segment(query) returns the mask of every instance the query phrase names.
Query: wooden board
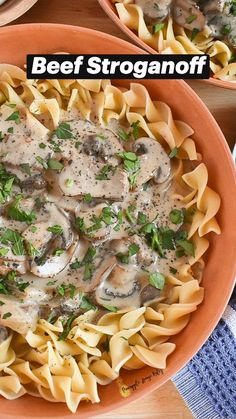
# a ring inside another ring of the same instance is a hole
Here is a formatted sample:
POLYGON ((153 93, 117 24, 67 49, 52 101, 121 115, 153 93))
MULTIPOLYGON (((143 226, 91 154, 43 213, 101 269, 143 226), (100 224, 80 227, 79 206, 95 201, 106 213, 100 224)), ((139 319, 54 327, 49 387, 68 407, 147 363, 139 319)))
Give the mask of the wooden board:
MULTIPOLYGON (((86 27, 102 31, 124 39, 130 41, 107 17, 98 4, 96 0, 38 0, 37 4, 23 16, 15 21, 14 24, 37 22, 44 22, 69 24, 86 27)), ((144 399, 143 399, 113 412, 109 414, 97 417, 97 419, 184 419, 193 419, 192 415, 174 386, 170 381, 144 399)), ((236 92, 215 87, 196 81, 190 81, 189 84, 199 95, 208 107, 219 124, 231 148, 236 140, 236 92)))

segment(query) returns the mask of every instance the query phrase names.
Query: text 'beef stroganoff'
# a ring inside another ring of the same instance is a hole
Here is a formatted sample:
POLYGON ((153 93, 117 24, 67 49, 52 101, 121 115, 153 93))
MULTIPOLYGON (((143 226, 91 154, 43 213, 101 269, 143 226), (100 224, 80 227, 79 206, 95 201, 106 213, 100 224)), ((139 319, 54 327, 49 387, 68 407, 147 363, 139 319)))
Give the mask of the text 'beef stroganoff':
POLYGON ((174 120, 170 109, 164 102, 152 101, 147 90, 140 84, 131 84, 129 90, 113 86, 109 81, 79 80, 27 80, 24 71, 15 66, 0 64, 0 153, 1 157, 0 196, 1 209, 0 222, 0 394, 9 399, 14 399, 26 393, 52 401, 65 402, 73 413, 82 399, 99 403, 98 384, 105 385, 118 377, 121 368, 132 370, 147 365, 164 370, 168 356, 176 347, 169 341, 170 337, 180 332, 187 324, 191 314, 203 300, 203 288, 199 286, 204 266, 202 257, 210 244, 204 236, 211 232, 221 233, 215 217, 220 205, 219 195, 208 187, 208 173, 191 137, 194 131, 183 122, 174 120))
POLYGON ((209 54, 211 70, 215 78, 232 82, 236 82, 236 0, 123 0, 110 0, 115 4, 120 20, 129 28, 137 32, 139 38, 152 48, 161 53, 166 54, 199 54, 204 53, 209 54))

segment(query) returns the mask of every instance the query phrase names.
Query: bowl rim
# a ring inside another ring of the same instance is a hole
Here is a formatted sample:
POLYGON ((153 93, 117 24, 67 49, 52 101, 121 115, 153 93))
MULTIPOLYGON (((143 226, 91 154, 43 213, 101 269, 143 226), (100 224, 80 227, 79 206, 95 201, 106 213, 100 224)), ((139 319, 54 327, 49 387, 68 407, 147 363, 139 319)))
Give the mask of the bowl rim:
MULTIPOLYGON (((98 2, 105 12, 118 27, 130 38, 140 47, 147 51, 150 54, 160 54, 156 51, 137 36, 135 32, 134 32, 125 25, 119 18, 117 14, 113 11, 112 4, 108 2, 111 0, 97 0, 98 2)), ((214 78, 215 77, 211 77, 208 79, 201 79, 198 81, 210 84, 221 88, 225 88, 231 90, 236 90, 236 82, 230 82, 214 78)))
MULTIPOLYGON (((31 23, 27 24, 12 25, 0 28, 0 33, 8 34, 8 33, 25 31, 29 28, 34 30, 49 29, 60 29, 68 32, 75 31, 89 35, 97 36, 103 39, 109 38, 112 42, 119 42, 124 49, 128 47, 133 49, 135 54, 148 54, 139 47, 121 39, 103 32, 83 27, 54 23, 31 23)), ((224 292, 224 299, 211 320, 210 324, 208 322, 202 331, 200 337, 195 345, 189 350, 188 355, 183 364, 179 365, 174 374, 184 367, 201 348, 214 330, 224 311, 234 287, 236 272, 236 258, 233 266, 232 264, 231 276, 228 277, 224 292)), ((173 377, 173 373, 170 376, 164 375, 159 385, 154 379, 150 384, 139 392, 133 392, 129 398, 123 398, 113 402, 107 406, 103 406, 101 401, 98 413, 78 411, 73 415, 67 417, 75 417, 88 418, 98 414, 105 414, 144 397, 149 394, 157 388, 161 386, 173 377)), ((186 94, 190 96, 204 110, 211 125, 213 125, 216 132, 216 140, 223 147, 227 161, 234 183, 236 192, 236 173, 231 153, 226 140, 218 124, 205 104, 191 87, 184 80, 176 80, 185 90, 186 94)), ((5 412, 3 416, 0 412, 0 419, 13 419, 13 415, 5 412)), ((27 419, 20 412, 17 419, 27 419)), ((43 418, 40 413, 33 418, 43 418)), ((62 419, 63 416, 57 416, 58 419, 62 419)), ((236 249, 236 242, 234 246, 236 249)))
MULTIPOLYGON (((16 0, 18 1, 14 2, 7 8, 1 12, 0 13, 0 19, 1 17, 0 23, 0 27, 9 23, 10 23, 18 18, 27 12, 38 0, 27 0, 27 2, 24 1, 26 0, 16 0)), ((4 3, 3 6, 4 8, 4 3)))

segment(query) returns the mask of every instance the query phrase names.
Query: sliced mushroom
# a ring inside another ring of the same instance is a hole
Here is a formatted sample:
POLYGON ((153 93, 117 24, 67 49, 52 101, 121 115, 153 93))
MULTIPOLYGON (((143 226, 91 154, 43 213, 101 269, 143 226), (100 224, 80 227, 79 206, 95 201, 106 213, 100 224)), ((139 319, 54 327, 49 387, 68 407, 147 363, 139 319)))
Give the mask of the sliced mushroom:
POLYGON ((73 284, 77 288, 82 291, 88 293, 93 291, 99 284, 102 280, 104 275, 108 272, 110 272, 117 263, 116 258, 109 255, 103 259, 99 256, 93 260, 92 264, 90 265, 91 269, 91 278, 87 279, 85 276, 85 271, 88 266, 83 266, 77 269, 72 269, 71 267, 66 271, 64 276, 58 279, 64 283, 68 283, 73 284))
MULTIPOLYGON (((88 240, 95 240, 104 241, 108 239, 113 228, 115 223, 117 222, 117 219, 114 215, 113 223, 111 219, 111 224, 107 224, 102 220, 103 210, 107 209, 109 205, 102 203, 94 206, 95 207, 82 208, 75 212, 76 217, 80 217, 83 221, 85 232, 84 230, 84 234, 88 240), (99 226, 99 219, 101 219, 99 226)), ((115 210, 113 207, 109 207, 115 216, 115 210)))
POLYGON ((112 270, 107 270, 104 274, 102 280, 97 288, 95 292, 95 297, 98 304, 103 305, 113 306, 118 308, 123 307, 139 306, 139 284, 136 278, 137 274, 135 270, 129 270, 125 267, 115 265, 112 270))
POLYGON ((64 270, 70 262, 72 258, 77 246, 77 242, 76 242, 71 245, 69 249, 65 250, 62 254, 58 255, 59 256, 52 254, 47 255, 46 259, 45 260, 44 259, 42 264, 40 264, 36 261, 32 261, 30 271, 35 275, 42 278, 50 278, 54 277, 64 270))
POLYGON ((144 286, 140 294, 141 304, 142 305, 155 299, 159 297, 160 297, 161 293, 162 292, 158 289, 150 285, 145 285, 147 286, 144 286))
POLYGON ((55 153, 50 149, 48 141, 48 130, 24 108, 15 108, 13 109, 5 105, 1 105, 1 111, 0 130, 3 136, 3 140, 0 143, 0 154, 3 156, 1 161, 18 166, 22 164, 27 164, 40 170, 43 168, 41 161, 46 161, 55 153), (17 124, 13 121, 6 121, 14 112, 19 114, 19 123, 17 124), (13 133, 8 132, 8 128, 13 128, 13 133), (44 148, 38 147, 42 142, 45 146, 44 148))
POLYGON ((206 17, 207 23, 212 32, 212 35, 216 38, 220 39, 224 39, 230 44, 234 47, 236 47, 236 15, 232 11, 233 3, 226 0, 203 0, 200 6, 202 10, 206 17))
POLYGON ((134 144, 134 149, 135 153, 139 156, 140 162, 140 170, 137 177, 136 187, 139 188, 145 183, 149 181, 150 179, 155 177, 155 181, 158 183, 162 183, 167 180, 170 175, 171 166, 170 165, 170 160, 168 156, 160 144, 155 140, 150 138, 142 137, 137 140, 134 144))
POLYGON ((46 202, 41 210, 41 216, 43 220, 35 223, 27 228, 22 235, 27 243, 30 243, 36 250, 37 255, 40 257, 51 242, 57 238, 57 240, 54 244, 63 249, 68 249, 72 243, 74 236, 71 228, 70 221, 66 212, 58 208, 55 204, 50 202, 46 202), (55 226, 59 226, 63 232, 61 234, 57 234, 57 232, 49 231, 49 229, 55 226), (32 233, 32 228, 34 229, 32 233))
POLYGON ((204 29, 206 22, 205 17, 199 7, 196 3, 196 1, 190 0, 174 0, 171 7, 171 12, 174 20, 178 25, 187 29, 192 30, 196 29, 200 31, 204 29))
POLYGON ((57 207, 54 203, 49 202, 44 204, 42 211, 43 215, 46 219, 28 227, 22 234, 31 254, 31 264, 30 271, 35 275, 42 277, 52 277, 56 275, 64 269, 70 261, 72 257, 77 245, 75 236, 71 228, 69 217, 65 212, 57 207), (61 232, 50 230, 58 226, 61 230, 61 232), (59 254, 54 253, 59 249, 59 254), (32 227, 35 229, 32 232, 32 227))
POLYGON ((28 263, 26 259, 26 257, 24 262, 19 262, 3 259, 1 257, 0 262, 0 275, 6 276, 5 275, 13 270, 22 275, 26 273, 28 268, 28 263))
POLYGON ((30 304, 26 301, 23 301, 16 297, 10 296, 1 295, 1 300, 3 304, 0 307, 0 324, 13 330, 21 334, 26 334, 29 329, 34 329, 36 325, 38 318, 38 313, 39 307, 37 301, 30 304))
POLYGON ((0 326, 0 344, 2 343, 7 339, 8 335, 8 330, 4 327, 0 326))
POLYGON ((47 184, 41 172, 37 171, 33 168, 27 167, 28 168, 30 172, 26 173, 22 167, 23 166, 15 166, 11 164, 5 164, 5 167, 7 171, 8 172, 16 176, 16 177, 19 182, 19 184, 17 184, 17 187, 22 189, 31 194, 38 193, 39 190, 42 190, 46 188, 47 184))
POLYGON ((58 178, 58 182, 61 190, 66 196, 82 196, 90 193, 95 198, 101 198, 122 201, 127 194, 129 189, 129 184, 127 174, 119 168, 115 169, 115 173, 110 173, 108 179, 104 180, 98 180, 96 178, 104 167, 104 163, 97 162, 90 156, 82 155, 82 154, 74 158, 73 162, 62 170, 58 178))
POLYGON ((161 22, 168 16, 170 9, 170 7, 172 0, 158 0, 160 1, 154 0, 135 0, 135 4, 140 7, 143 11, 144 16, 146 23, 151 24, 158 23, 156 22, 161 22))

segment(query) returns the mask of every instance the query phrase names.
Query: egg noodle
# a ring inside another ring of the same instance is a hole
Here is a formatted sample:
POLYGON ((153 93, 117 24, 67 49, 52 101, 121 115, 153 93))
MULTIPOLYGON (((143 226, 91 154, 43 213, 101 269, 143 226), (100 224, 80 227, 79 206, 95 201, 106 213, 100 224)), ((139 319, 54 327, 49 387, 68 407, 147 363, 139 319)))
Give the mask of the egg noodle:
POLYGON ((142 8, 135 4, 133 0, 111 0, 115 5, 119 17, 122 23, 126 25, 130 29, 136 32, 139 38, 149 46, 158 52, 164 54, 199 54, 204 53, 210 55, 210 67, 215 78, 226 81, 236 82, 236 64, 232 50, 228 47, 226 43, 220 40, 216 40, 211 34, 211 30, 207 27, 196 35, 193 40, 191 37, 191 32, 176 24, 170 16, 166 19, 163 26, 157 33, 153 33, 153 28, 145 22, 144 16, 142 8))
MULTIPOLYGON (((94 403, 99 403, 98 385, 107 385, 118 378, 121 369, 133 370, 141 368, 145 365, 165 370, 167 358, 175 349, 175 344, 171 342, 171 337, 179 333, 188 324, 191 314, 203 300, 204 291, 200 284, 202 271, 204 267, 203 257, 209 246, 209 241, 205 236, 213 232, 220 235, 220 229, 215 217, 220 205, 220 197, 208 185, 208 171, 195 147, 192 128, 183 122, 174 119, 171 110, 168 105, 157 100, 152 100, 146 88, 141 84, 131 83, 129 89, 116 87, 110 81, 92 80, 27 80, 24 70, 12 65, 0 64, 0 104, 12 103, 25 112, 31 126, 44 128, 42 115, 46 115, 53 131, 58 126, 62 112, 77 109, 84 120, 95 121, 104 127, 113 119, 130 125, 138 120, 140 129, 148 137, 155 138, 168 153, 178 148, 178 155, 174 158, 175 170, 175 179, 187 194, 176 193, 176 199, 180 200, 186 209, 195 209, 188 235, 195 245, 195 256, 188 256, 184 265, 180 260, 177 273, 169 273, 166 277, 166 283, 170 290, 168 297, 162 301, 157 300, 136 309, 123 309, 105 314, 95 321, 96 311, 90 310, 73 319, 69 333, 65 340, 59 339, 64 326, 60 316, 54 324, 40 318, 35 330, 30 330, 24 335, 10 330, 8 337, 0 345, 0 394, 11 401, 27 393, 54 402, 64 402, 72 412, 76 411, 81 400, 88 400, 94 403), (185 161, 195 162, 194 170, 185 173, 185 161)), ((123 21, 134 29, 139 29, 139 35, 153 47, 158 40, 161 49, 177 51, 183 48, 189 52, 196 52, 195 48, 183 31, 175 38, 171 21, 168 22, 167 32, 161 32, 156 39, 148 32, 139 9, 127 1, 118 5, 118 11, 123 21)), ((222 68, 227 62, 229 52, 225 44, 219 42, 215 43, 201 35, 199 46, 210 45, 213 58, 213 50, 224 49, 222 68)), ((219 75, 219 65, 212 64, 215 71, 219 75)))

